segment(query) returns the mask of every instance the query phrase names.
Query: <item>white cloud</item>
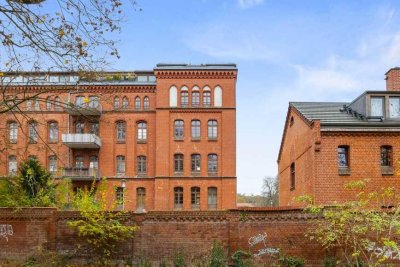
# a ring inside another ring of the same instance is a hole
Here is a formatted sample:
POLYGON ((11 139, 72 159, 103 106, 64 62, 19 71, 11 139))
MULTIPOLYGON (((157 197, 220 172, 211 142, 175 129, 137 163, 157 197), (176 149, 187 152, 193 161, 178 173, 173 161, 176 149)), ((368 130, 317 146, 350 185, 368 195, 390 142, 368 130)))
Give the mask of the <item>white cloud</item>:
POLYGON ((250 8, 254 6, 262 4, 265 1, 263 0, 238 0, 238 3, 241 8, 245 9, 250 8))

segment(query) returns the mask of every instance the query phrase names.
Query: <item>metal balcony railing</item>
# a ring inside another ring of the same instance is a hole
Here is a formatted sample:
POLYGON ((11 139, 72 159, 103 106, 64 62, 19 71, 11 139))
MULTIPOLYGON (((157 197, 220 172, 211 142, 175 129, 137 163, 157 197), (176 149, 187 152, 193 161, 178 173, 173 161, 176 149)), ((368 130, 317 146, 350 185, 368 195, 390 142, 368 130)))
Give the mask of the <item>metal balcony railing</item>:
POLYGON ((86 116, 101 116, 102 112, 102 107, 99 103, 97 106, 90 106, 88 103, 77 105, 73 103, 66 103, 64 107, 64 111, 69 114, 75 116, 81 116, 79 115, 86 116))
POLYGON ((101 141, 100 137, 94 134, 62 134, 62 143, 71 148, 100 148, 102 144, 101 141))
POLYGON ((71 167, 67 167, 62 170, 62 176, 65 177, 71 178, 73 180, 93 180, 94 178, 99 179, 100 179, 100 173, 98 169, 94 168, 81 168, 71 167))

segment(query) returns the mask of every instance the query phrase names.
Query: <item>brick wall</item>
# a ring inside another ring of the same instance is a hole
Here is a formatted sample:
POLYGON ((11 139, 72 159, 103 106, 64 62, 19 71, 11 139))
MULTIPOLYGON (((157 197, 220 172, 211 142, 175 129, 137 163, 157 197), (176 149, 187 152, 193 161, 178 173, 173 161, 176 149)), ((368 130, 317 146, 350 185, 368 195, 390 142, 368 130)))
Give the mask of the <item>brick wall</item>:
POLYGON ((400 68, 398 67, 390 69, 385 75, 386 75, 386 90, 389 91, 400 91, 400 68))

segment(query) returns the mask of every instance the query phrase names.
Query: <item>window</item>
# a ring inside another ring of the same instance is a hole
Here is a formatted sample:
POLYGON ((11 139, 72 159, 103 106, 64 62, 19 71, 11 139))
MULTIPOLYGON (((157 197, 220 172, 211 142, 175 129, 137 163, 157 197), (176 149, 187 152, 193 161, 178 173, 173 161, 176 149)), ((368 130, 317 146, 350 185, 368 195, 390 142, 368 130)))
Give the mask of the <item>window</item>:
POLYGON ((211 210, 216 210, 217 208, 217 188, 215 187, 209 187, 208 190, 208 209, 211 210))
POLYGON ((141 102, 140 97, 136 97, 135 100, 135 110, 140 110, 141 106, 141 102))
POLYGON ((192 107, 199 107, 200 105, 200 93, 197 91, 193 91, 192 94, 192 107))
POLYGON ((32 109, 32 99, 31 101, 30 99, 26 101, 26 109, 27 111, 31 111, 32 109))
POLYGON ((137 159, 137 174, 140 175, 146 175, 146 156, 138 156, 137 159))
POLYGON ((214 93, 214 106, 217 107, 222 107, 222 88, 218 86, 216 88, 215 86, 214 93))
POLYGON ((200 207, 200 188, 198 187, 192 187, 191 190, 191 205, 192 209, 199 209, 200 207))
POLYGON ((174 208, 177 209, 182 209, 183 207, 183 188, 181 187, 175 187, 174 190, 174 208))
POLYGON ((10 122, 8 126, 9 126, 9 142, 12 143, 17 143, 18 133, 18 124, 15 122, 10 122))
POLYGON ((295 171, 295 163, 292 163, 290 166, 290 189, 291 191, 295 190, 295 180, 296 176, 295 171))
POLYGON ((129 105, 129 101, 127 97, 125 97, 127 96, 123 97, 122 104, 122 109, 126 110, 127 108, 128 110, 129 105))
POLYGON ((169 93, 170 100, 169 98, 170 103, 170 107, 177 107, 177 88, 174 86, 173 85, 170 89, 170 95, 169 93))
POLYGON ((37 123, 35 122, 30 122, 29 125, 29 143, 37 143, 38 139, 37 123))
POLYGON ((400 118, 400 97, 389 97, 389 117, 392 118, 400 118))
POLYGON ((191 156, 191 171, 195 173, 199 173, 200 172, 201 162, 201 158, 199 154, 194 154, 192 155, 191 156))
POLYGON ((40 106, 40 102, 39 99, 36 98, 35 101, 35 111, 40 111, 41 110, 40 106))
POLYGON ((215 120, 209 120, 208 123, 208 139, 214 140, 217 139, 218 134, 218 130, 217 128, 218 122, 215 120))
POLYGON ((201 124, 199 120, 193 120, 191 123, 191 131, 192 139, 200 139, 201 135, 201 124))
POLYGON ((92 108, 98 108, 99 106, 99 97, 97 96, 89 96, 89 107, 92 108))
MULTIPOLYGON (((89 161, 89 168, 93 170, 98 170, 98 157, 96 156, 90 156, 89 161)), ((93 176, 92 174, 91 176, 93 176)))
POLYGON ((99 123, 97 122, 93 122, 92 124, 91 122, 90 129, 90 133, 92 134, 99 135, 99 123))
POLYGON ((181 94, 181 107, 188 107, 189 103, 189 95, 188 91, 182 91, 181 94))
POLYGON ((54 173, 58 172, 57 171, 57 157, 54 155, 50 156, 49 157, 49 162, 48 160, 49 168, 49 172, 54 173))
POLYGON ((211 105, 211 92, 209 91, 205 91, 203 94, 203 107, 210 107, 211 105))
POLYGON ((85 97, 83 96, 76 96, 75 103, 76 106, 79 107, 84 107, 85 105, 85 97))
POLYGON ((117 129, 117 142, 125 142, 126 138, 126 123, 123 121, 118 121, 116 125, 117 129))
POLYGON ((58 141, 58 123, 56 122, 50 122, 48 126, 49 128, 49 132, 48 139, 50 143, 57 143, 58 141))
POLYGON ((115 98, 114 96, 114 109, 119 109, 120 107, 120 99, 117 95, 115 98))
POLYGON ((50 111, 52 109, 52 105, 51 98, 49 97, 47 97, 46 102, 46 110, 50 111))
POLYGON ((138 125, 138 141, 141 142, 145 142, 147 139, 147 123, 145 122, 139 122, 138 125))
POLYGON ((371 97, 371 103, 370 107, 371 107, 370 115, 373 116, 384 116, 384 97, 371 97))
POLYGON ((84 122, 76 122, 75 125, 75 133, 79 134, 83 134, 84 132, 84 126, 85 128, 84 122))
POLYGON ((16 156, 9 156, 8 159, 8 174, 12 176, 15 176, 17 173, 17 160, 16 156))
POLYGON ((339 146, 338 149, 338 165, 340 168, 344 168, 349 167, 349 147, 347 146, 339 146))
POLYGON ((393 162, 392 161, 392 146, 381 146, 381 166, 384 167, 391 167, 393 162))
POLYGON ((208 157, 208 172, 211 173, 217 173, 218 169, 218 158, 216 154, 209 154, 208 157))
POLYGON ((60 111, 60 98, 58 97, 56 97, 54 103, 55 101, 54 107, 55 111, 60 111))
POLYGON ((144 110, 149 110, 150 106, 149 99, 150 98, 146 96, 144 99, 144 110))
POLYGON ((136 189, 136 209, 139 210, 143 210, 145 207, 145 201, 146 193, 146 189, 142 187, 140 187, 136 189))
POLYGON ((124 194, 125 188, 123 187, 116 187, 116 206, 117 210, 124 210, 124 194))
POLYGON ((293 126, 294 122, 294 118, 295 117, 291 116, 290 121, 290 127, 293 126))
POLYGON ((183 173, 184 163, 184 158, 183 154, 175 154, 174 157, 174 172, 177 173, 183 173))
POLYGON ((84 168, 84 160, 83 156, 76 156, 75 159, 75 168, 80 169, 84 168))
POLYGON ((176 120, 174 123, 174 138, 177 140, 182 140, 184 137, 184 121, 182 120, 176 120))
POLYGON ((116 158, 117 162, 117 166, 116 170, 117 174, 125 174, 126 167, 125 162, 125 156, 117 156, 116 158))

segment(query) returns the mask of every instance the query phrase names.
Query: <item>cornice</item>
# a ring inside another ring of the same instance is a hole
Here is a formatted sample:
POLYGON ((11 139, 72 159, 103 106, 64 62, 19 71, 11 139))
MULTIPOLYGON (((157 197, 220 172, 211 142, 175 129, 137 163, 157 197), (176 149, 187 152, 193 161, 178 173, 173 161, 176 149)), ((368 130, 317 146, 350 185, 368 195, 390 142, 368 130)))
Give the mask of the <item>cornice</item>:
POLYGON ((321 136, 350 136, 348 137, 357 136, 365 136, 380 137, 384 136, 389 137, 398 137, 400 136, 400 132, 381 132, 383 131, 377 132, 364 132, 362 131, 356 132, 342 131, 344 132, 334 131, 321 131, 321 136))
POLYGON ((156 71, 155 74, 158 79, 236 79, 237 77, 237 71, 212 71, 192 70, 188 70, 176 71, 166 70, 164 71, 156 71))

